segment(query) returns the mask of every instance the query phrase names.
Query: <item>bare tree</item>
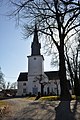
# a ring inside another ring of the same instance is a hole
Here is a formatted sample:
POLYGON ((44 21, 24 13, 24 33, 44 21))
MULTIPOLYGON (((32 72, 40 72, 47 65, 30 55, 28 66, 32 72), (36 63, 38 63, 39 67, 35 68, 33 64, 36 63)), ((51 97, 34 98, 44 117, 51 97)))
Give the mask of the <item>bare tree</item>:
POLYGON ((40 75, 35 77, 34 83, 35 82, 39 81, 39 83, 41 86, 41 96, 45 95, 44 94, 44 87, 47 83, 48 85, 48 80, 46 81, 45 79, 48 77, 45 75, 41 75, 43 74, 40 75))
POLYGON ((0 68, 0 90, 5 89, 6 86, 5 85, 4 75, 1 70, 1 66, 0 68))
POLYGON ((80 94, 80 65, 79 52, 79 48, 80 50, 79 45, 80 45, 79 40, 80 40, 79 36, 80 38, 79 34, 77 38, 75 38, 75 45, 73 42, 74 45, 73 49, 72 47, 73 45, 70 45, 68 49, 68 47, 66 47, 66 52, 65 56, 66 54, 66 58, 68 69, 68 73, 70 74, 68 74, 71 81, 72 87, 72 89, 75 95, 79 96, 80 94), (70 51, 70 55, 69 53, 70 51))
POLYGON ((6 89, 10 89, 10 82, 7 82, 6 89))
POLYGON ((66 37, 68 36, 69 39, 68 40, 72 38, 76 33, 80 31, 80 3, 78 0, 74 1, 76 0, 49 0, 51 1, 45 0, 28 0, 24 1, 20 0, 21 1, 14 2, 14 0, 10 0, 14 8, 12 14, 11 12, 11 16, 13 16, 17 17, 18 20, 22 19, 23 23, 26 22, 26 24, 24 24, 25 34, 28 36, 32 34, 34 30, 34 29, 35 20, 38 27, 38 30, 41 36, 42 35, 43 35, 42 40, 44 36, 46 41, 46 42, 49 47, 53 49, 54 43, 56 47, 59 54, 59 73, 61 89, 61 98, 64 99, 70 99, 71 96, 70 95, 67 84, 66 72, 65 61, 64 49, 64 45, 67 41, 66 37))
POLYGON ((10 89, 16 89, 17 87, 17 82, 13 82, 10 87, 10 89))

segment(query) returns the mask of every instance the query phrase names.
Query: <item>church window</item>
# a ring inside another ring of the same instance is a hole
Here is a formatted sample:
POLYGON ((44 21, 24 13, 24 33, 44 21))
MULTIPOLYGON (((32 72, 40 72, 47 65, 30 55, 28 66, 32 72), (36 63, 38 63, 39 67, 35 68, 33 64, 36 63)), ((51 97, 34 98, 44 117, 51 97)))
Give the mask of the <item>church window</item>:
POLYGON ((33 59, 36 60, 36 58, 33 59))
POLYGON ((36 85, 33 86, 36 87, 36 85))
POLYGON ((23 86, 26 86, 26 83, 23 83, 23 86))
POLYGON ((26 89, 23 89, 23 93, 26 93, 26 89))

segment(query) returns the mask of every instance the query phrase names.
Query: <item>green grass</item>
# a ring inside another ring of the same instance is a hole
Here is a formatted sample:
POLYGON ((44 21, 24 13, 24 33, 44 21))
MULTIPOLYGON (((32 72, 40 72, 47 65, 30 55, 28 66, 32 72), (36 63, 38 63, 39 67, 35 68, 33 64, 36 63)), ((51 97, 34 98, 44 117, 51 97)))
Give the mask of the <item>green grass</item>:
MULTIPOLYGON (((43 96, 45 97, 40 97, 39 100, 42 101, 55 101, 60 100, 60 96, 43 96)), ((28 100, 33 100, 33 101, 37 98, 35 97, 26 97, 23 99, 28 100)), ((72 100, 76 100, 77 98, 80 100, 80 96, 79 95, 76 99, 76 96, 74 95, 72 95, 72 100)))
POLYGON ((44 96, 46 97, 41 97, 39 100, 43 101, 44 100, 48 101, 59 100, 60 96, 44 96))
POLYGON ((8 104, 4 101, 0 100, 0 107, 6 106, 8 104))
MULTIPOLYGON (((48 101, 55 101, 60 99, 60 96, 44 96, 46 97, 42 97, 38 100, 45 101, 43 100, 48 101)), ((76 99, 80 100, 80 96, 76 97, 75 95, 72 95, 72 100, 76 100, 76 99)))
POLYGON ((35 97, 26 97, 22 99, 29 100, 35 100, 37 98, 35 97))

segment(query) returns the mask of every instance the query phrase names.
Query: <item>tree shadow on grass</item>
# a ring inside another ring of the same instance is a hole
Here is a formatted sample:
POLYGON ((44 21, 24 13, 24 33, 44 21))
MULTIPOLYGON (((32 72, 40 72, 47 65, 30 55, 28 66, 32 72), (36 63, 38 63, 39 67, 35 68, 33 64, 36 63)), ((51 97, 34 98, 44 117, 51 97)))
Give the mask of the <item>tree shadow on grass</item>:
POLYGON ((76 108, 80 107, 79 103, 80 104, 78 101, 60 101, 62 102, 58 101, 45 101, 41 102, 37 101, 35 103, 35 101, 33 102, 26 103, 28 102, 26 102, 24 107, 15 112, 13 117, 12 114, 10 118, 12 119, 4 119, 7 120, 80 120, 79 117, 80 119, 80 111, 78 114, 78 110, 80 110, 76 108), (75 118, 77 112, 78 116, 77 118, 79 119, 77 119, 75 118), (57 106, 59 107, 56 107, 57 106))
POLYGON ((28 104, 30 105, 28 107, 26 106, 23 110, 22 108, 22 112, 21 110, 17 115, 19 115, 18 118, 18 120, 23 120, 21 119, 26 118, 26 120, 52 120, 54 112, 56 111, 54 109, 53 111, 53 106, 51 110, 51 108, 50 104, 39 102, 33 102, 28 104))
POLYGON ((77 120, 75 117, 76 110, 78 101, 76 100, 72 110, 72 112, 70 106, 70 101, 61 101, 58 106, 58 107, 55 108, 56 113, 56 117, 55 120, 77 120))

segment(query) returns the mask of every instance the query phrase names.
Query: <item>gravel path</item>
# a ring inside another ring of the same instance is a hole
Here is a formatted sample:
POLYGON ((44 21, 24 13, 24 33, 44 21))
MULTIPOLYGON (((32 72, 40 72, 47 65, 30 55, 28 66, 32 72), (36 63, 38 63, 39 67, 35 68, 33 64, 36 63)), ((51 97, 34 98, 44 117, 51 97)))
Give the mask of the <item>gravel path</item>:
POLYGON ((30 100, 26 100, 22 98, 17 98, 19 99, 11 99, 6 101, 10 104, 10 105, 8 109, 7 115, 6 113, 0 120, 80 120, 80 102, 76 101, 71 101, 71 103, 68 101, 58 102, 60 101, 42 101, 44 102, 30 100))

